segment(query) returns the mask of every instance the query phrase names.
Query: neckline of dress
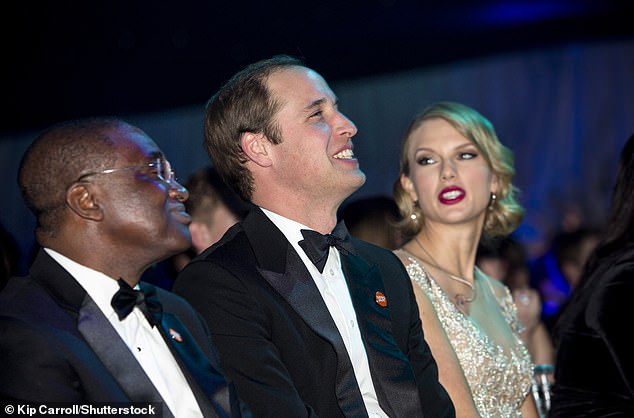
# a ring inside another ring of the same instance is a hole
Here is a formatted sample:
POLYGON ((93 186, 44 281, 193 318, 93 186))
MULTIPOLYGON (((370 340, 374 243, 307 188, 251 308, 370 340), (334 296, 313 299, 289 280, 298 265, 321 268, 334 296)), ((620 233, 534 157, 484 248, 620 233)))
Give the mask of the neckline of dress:
MULTIPOLYGON (((518 359, 522 358, 522 353, 518 353, 517 350, 522 344, 527 351, 526 346, 522 343, 518 334, 512 329, 509 330, 514 337, 513 345, 508 347, 500 344, 491 338, 488 334, 484 333, 476 320, 462 311, 452 302, 450 297, 425 266, 423 261, 414 254, 402 248, 396 251, 401 251, 409 256, 435 284, 440 290, 445 301, 451 304, 457 313, 470 323, 474 327, 478 330, 479 334, 490 344, 494 345, 499 348, 518 359)), ((492 279, 480 271, 482 277, 479 281, 485 281, 490 292, 496 302, 499 309, 504 310, 502 302, 498 297, 490 282, 492 279)), ((505 323, 510 326, 505 319, 505 323)))

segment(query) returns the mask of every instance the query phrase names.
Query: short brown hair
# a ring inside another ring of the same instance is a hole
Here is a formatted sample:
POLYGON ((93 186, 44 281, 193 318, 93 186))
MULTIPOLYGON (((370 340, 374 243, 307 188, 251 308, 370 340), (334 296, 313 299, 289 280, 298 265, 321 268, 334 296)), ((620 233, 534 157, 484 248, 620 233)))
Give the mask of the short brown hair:
POLYGON ((245 200, 250 200, 253 190, 253 177, 245 166, 247 160, 241 147, 241 135, 246 132, 263 133, 274 145, 282 141, 278 126, 274 123, 274 117, 279 108, 280 104, 270 93, 266 85, 267 78, 273 73, 287 68, 305 66, 301 60, 287 55, 279 55, 249 65, 229 79, 208 102, 206 108, 204 132, 205 132, 205 146, 214 165, 224 180, 229 185, 245 200))
POLYGON ((187 211, 195 221, 204 223, 211 227, 211 215, 216 209, 220 205, 224 204, 227 208, 236 218, 241 219, 244 217, 248 209, 247 204, 238 197, 223 181, 215 168, 210 166, 199 170, 190 175, 183 185, 189 190, 189 197, 184 203, 187 211))

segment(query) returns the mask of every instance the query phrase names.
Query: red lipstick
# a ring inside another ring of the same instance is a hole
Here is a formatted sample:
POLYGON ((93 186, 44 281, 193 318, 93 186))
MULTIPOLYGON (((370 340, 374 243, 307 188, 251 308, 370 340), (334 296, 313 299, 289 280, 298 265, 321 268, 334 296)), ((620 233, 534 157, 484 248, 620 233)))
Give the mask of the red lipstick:
POLYGON ((463 200, 466 194, 465 190, 456 186, 452 186, 442 189, 438 196, 438 199, 441 203, 449 205, 455 204, 463 200))

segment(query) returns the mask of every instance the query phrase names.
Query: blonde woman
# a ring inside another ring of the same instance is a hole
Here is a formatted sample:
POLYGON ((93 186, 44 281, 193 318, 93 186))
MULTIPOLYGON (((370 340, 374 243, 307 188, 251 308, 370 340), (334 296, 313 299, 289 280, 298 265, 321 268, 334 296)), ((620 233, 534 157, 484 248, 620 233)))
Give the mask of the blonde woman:
POLYGON ((452 399, 459 417, 537 417, 537 412, 531 393, 532 361, 519 336, 521 329, 510 293, 504 285, 481 272, 475 264, 477 246, 483 234, 493 236, 506 235, 513 231, 521 221, 524 211, 515 199, 516 190, 511 181, 514 173, 512 152, 500 143, 490 122, 476 111, 460 103, 440 102, 431 105, 413 120, 404 136, 401 155, 401 171, 394 188, 394 196, 403 217, 401 228, 411 239, 395 252, 406 267, 414 286, 426 339, 438 364, 440 381, 452 399))

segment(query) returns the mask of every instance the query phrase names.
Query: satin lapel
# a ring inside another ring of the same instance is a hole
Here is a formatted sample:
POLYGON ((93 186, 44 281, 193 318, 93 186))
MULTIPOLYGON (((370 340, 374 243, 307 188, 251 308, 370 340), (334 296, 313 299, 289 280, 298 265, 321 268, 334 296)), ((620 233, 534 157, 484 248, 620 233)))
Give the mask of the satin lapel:
POLYGON ((297 254, 290 245, 287 255, 287 268, 284 274, 260 269, 262 275, 292 307, 295 311, 314 332, 331 343, 336 352, 338 361, 337 370, 337 378, 335 389, 339 403, 346 417, 367 417, 367 414, 347 350, 335 324, 310 274, 297 254))
POLYGON ((343 341, 320 293, 308 271, 302 261, 289 244, 286 258, 288 262, 285 273, 279 273, 259 268, 261 274, 292 307, 313 331, 333 344, 338 352, 345 349, 343 341))
POLYGON ((157 402, 163 404, 163 416, 173 417, 159 393, 136 359, 92 299, 86 294, 79 311, 78 330, 102 362, 132 401, 157 402))
POLYGON ((287 301, 313 331, 333 344, 338 353, 342 351, 346 352, 344 344, 324 302, 308 270, 292 246, 281 232, 260 209, 256 208, 242 223, 258 262, 258 269, 261 274, 278 293, 287 301))
POLYGON ((418 390, 413 372, 406 356, 401 351, 393 337, 392 330, 392 319, 390 315, 390 303, 399 303, 396 301, 386 300, 387 305, 383 308, 380 303, 380 296, 387 296, 379 269, 375 265, 370 265, 362 258, 356 255, 350 254, 341 257, 344 272, 352 300, 355 308, 368 358, 373 381, 381 407, 390 416, 422 416, 418 390))
POLYGON ((231 415, 230 397, 227 383, 223 376, 212 365, 202 351, 194 338, 176 316, 170 313, 164 312, 163 314, 161 334, 166 341, 170 350, 176 359, 191 386, 192 390, 205 417, 227 417, 231 415))

